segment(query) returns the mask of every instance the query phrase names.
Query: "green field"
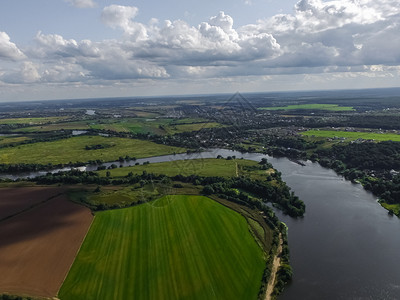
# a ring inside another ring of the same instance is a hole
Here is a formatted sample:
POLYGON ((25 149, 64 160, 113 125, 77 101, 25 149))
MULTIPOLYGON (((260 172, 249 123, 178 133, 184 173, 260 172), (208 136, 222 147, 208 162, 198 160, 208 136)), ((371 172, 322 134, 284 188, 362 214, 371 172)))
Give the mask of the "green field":
POLYGON ((97 187, 90 186, 69 191, 68 194, 69 199, 74 202, 85 205, 92 209, 97 209, 101 208, 101 210, 113 208, 119 208, 131 206, 136 204, 150 201, 161 197, 168 194, 195 194, 199 195, 201 192, 202 186, 195 186, 189 183, 179 183, 183 187, 177 188, 173 188, 171 184, 154 181, 141 186, 139 183, 127 186, 102 186, 98 192, 94 192, 97 187))
POLYGON ((53 122, 57 122, 65 119, 69 117, 37 117, 35 118, 20 118, 4 119, 0 119, 0 124, 29 124, 34 125, 48 123, 53 122))
POLYGON ((103 120, 89 126, 93 129, 111 130, 118 132, 143 133, 157 134, 160 135, 173 134, 191 131, 197 131, 203 128, 211 128, 221 126, 220 124, 202 119, 165 119, 160 118, 156 119, 146 118, 129 118, 131 119, 111 120, 103 120))
POLYGON ((312 136, 317 137, 331 138, 338 137, 342 137, 351 140, 355 140, 361 138, 366 140, 387 141, 400 141, 400 135, 392 133, 384 133, 362 132, 340 131, 328 130, 309 130, 301 133, 302 135, 312 137, 312 136))
POLYGON ((254 161, 237 159, 234 160, 218 159, 207 158, 209 159, 199 159, 175 161, 156 163, 120 168, 109 170, 98 171, 101 176, 106 176, 106 172, 109 171, 111 177, 122 177, 126 176, 131 172, 134 174, 142 174, 144 170, 149 173, 162 174, 169 176, 184 175, 184 176, 195 175, 210 177, 215 176, 227 177, 246 176, 253 177, 251 178, 265 179, 265 175, 271 171, 269 170, 261 170, 257 169, 258 163, 254 161))
POLYGON ((49 124, 45 124, 41 126, 32 126, 23 128, 19 128, 12 131, 17 132, 25 132, 29 133, 34 132, 45 132, 49 131, 68 130, 85 130, 90 129, 90 124, 94 122, 92 120, 88 120, 82 121, 84 120, 81 121, 65 122, 49 124))
POLYGON ((60 130, 85 130, 90 129, 109 130, 117 132, 152 134, 164 135, 192 131, 197 131, 203 128, 211 128, 221 126, 220 124, 202 119, 175 119, 159 118, 155 119, 149 118, 138 118, 118 119, 115 118, 111 119, 102 119, 67 122, 52 124, 48 124, 41 126, 35 126, 13 130, 20 132, 40 132, 60 130))
POLYGON ((125 209, 100 212, 96 214, 93 224, 67 277, 58 295, 61 300, 78 299, 210 299, 256 299, 261 283, 262 276, 265 265, 263 252, 249 232, 248 225, 244 217, 232 210, 206 197, 198 196, 166 196, 156 201, 125 209))
POLYGON ((352 107, 344 106, 340 106, 336 104, 301 104, 297 105, 291 105, 279 107, 263 107, 258 109, 263 110, 316 110, 335 111, 352 111, 356 110, 352 107))
POLYGON ((74 162, 85 162, 92 160, 100 159, 106 161, 118 160, 120 156, 124 157, 128 155, 132 157, 147 157, 184 152, 185 149, 158 144, 148 141, 124 138, 95 136, 79 136, 71 138, 53 141, 22 145, 17 147, 0 149, 0 162, 5 164, 28 163, 46 164, 50 163, 54 164, 74 162), (89 150, 85 150, 85 146, 93 146, 101 144, 105 149, 89 150))
POLYGON ((0 146, 5 145, 22 142, 23 141, 28 140, 31 138, 24 136, 0 136, 0 146))

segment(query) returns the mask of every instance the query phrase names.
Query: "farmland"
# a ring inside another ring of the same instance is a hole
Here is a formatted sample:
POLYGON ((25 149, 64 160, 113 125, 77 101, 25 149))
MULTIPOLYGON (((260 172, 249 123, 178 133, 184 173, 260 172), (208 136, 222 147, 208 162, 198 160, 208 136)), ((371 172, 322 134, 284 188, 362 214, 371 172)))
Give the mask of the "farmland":
POLYGON ((400 135, 393 133, 387 133, 365 132, 346 131, 326 130, 310 130, 300 133, 305 136, 312 137, 317 137, 330 138, 339 137, 345 138, 349 140, 355 140, 361 138, 366 140, 385 141, 400 141, 400 135))
POLYGON ((69 202, 64 196, 57 196, 63 189, 55 188, 21 187, 17 190, 5 188, 0 188, 0 203, 2 210, 7 211, 7 216, 14 215, 0 222, 1 227, 0 236, 0 273, 7 276, 0 276, 0 291, 18 294, 23 294, 41 297, 55 297, 74 259, 92 221, 92 217, 89 209, 69 202))
POLYGON ((354 107, 344 106, 340 106, 336 104, 317 104, 313 103, 315 104, 305 104, 291 105, 285 106, 267 107, 258 108, 261 110, 269 110, 273 111, 278 110, 313 110, 334 111, 341 111, 339 112, 348 111, 354 111, 354 107))
POLYGON ((201 196, 166 196, 157 201, 130 208, 97 213, 90 231, 59 293, 59 297, 64 300, 75 299, 174 299, 180 298, 195 299, 253 299, 257 296, 265 263, 262 250, 249 232, 248 225, 244 217, 208 198, 201 196))
POLYGON ((60 189, 53 189, 42 187, 37 187, 33 186, 31 187, 15 188, 11 187, 0 188, 0 221, 10 217, 26 210, 64 191, 60 189))
POLYGON ((74 162, 85 162, 98 159, 106 161, 116 160, 121 156, 125 157, 127 155, 137 158, 184 152, 184 149, 176 147, 162 145, 151 142, 132 139, 112 137, 92 136, 79 136, 71 138, 46 142, 40 142, 32 144, 22 145, 12 148, 4 148, 0 149, 0 161, 3 163, 14 164, 19 163, 56 164, 74 162), (102 149, 86 150, 85 146, 91 147, 96 145, 102 145, 102 149))

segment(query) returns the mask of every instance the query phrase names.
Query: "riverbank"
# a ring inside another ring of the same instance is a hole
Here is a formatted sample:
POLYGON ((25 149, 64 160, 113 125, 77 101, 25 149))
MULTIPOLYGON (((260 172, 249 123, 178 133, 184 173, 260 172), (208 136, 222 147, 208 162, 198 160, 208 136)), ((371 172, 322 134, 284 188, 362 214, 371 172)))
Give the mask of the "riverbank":
POLYGON ((282 248, 283 243, 282 236, 283 235, 279 234, 279 245, 277 249, 276 253, 273 259, 270 278, 269 278, 266 290, 265 300, 270 300, 274 299, 272 294, 273 294, 277 276, 278 270, 280 266, 281 262, 282 248))
POLYGON ((396 215, 399 219, 400 217, 400 204, 389 204, 382 201, 378 201, 382 207, 386 209, 390 215, 396 215))

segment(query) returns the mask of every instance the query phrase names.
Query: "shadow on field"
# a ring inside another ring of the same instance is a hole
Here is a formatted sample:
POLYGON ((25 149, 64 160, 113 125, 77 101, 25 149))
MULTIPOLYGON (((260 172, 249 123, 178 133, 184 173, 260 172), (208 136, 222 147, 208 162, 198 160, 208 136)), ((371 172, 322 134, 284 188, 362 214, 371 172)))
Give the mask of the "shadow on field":
MULTIPOLYGON (((87 209, 67 201, 63 196, 59 196, 40 204, 32 208, 0 222, 0 250, 5 247, 9 246, 16 243, 29 242, 36 239, 38 236, 42 238, 48 235, 50 235, 61 227, 66 227, 73 226, 80 222, 81 219, 74 217, 81 213, 82 209, 87 209)), ((22 208, 18 205, 16 205, 11 208, 22 208)))
POLYGON ((42 202, 44 202, 50 198, 64 192, 64 189, 59 188, 45 187, 15 187, 11 188, 0 188, 0 222, 10 217, 19 213, 27 210, 37 205, 42 202))

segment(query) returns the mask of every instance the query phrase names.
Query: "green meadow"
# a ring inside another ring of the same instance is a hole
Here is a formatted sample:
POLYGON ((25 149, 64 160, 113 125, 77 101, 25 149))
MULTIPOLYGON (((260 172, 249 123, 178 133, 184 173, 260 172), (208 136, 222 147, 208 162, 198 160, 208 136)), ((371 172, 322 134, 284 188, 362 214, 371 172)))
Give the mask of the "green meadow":
POLYGON ((139 158, 170 154, 183 152, 186 150, 181 148, 157 144, 149 141, 124 138, 95 136, 77 136, 69 138, 53 141, 33 143, 10 148, 0 148, 0 162, 6 164, 28 163, 45 164, 51 163, 56 164, 74 162, 86 162, 99 159, 105 161, 110 161, 117 160, 120 156, 124 157, 127 155, 139 158), (99 149, 85 150, 86 146, 94 146, 101 145, 104 149, 99 149))
POLYGON ((400 141, 400 135, 393 133, 385 133, 363 132, 340 131, 330 130, 309 130, 301 133, 302 135, 312 137, 312 136, 316 137, 331 138, 338 137, 342 137, 351 140, 355 140, 361 138, 366 140, 387 141, 400 141))
POLYGON ((31 138, 24 136, 0 136, 0 146, 7 145, 15 143, 17 143, 28 140, 31 138))
POLYGON ((244 217, 232 210, 206 197, 181 195, 164 197, 152 202, 129 208, 96 213, 95 219, 58 295, 61 300, 99 299, 257 299, 265 263, 263 252, 249 231, 249 227, 244 217))
POLYGON ((210 177, 215 176, 225 177, 248 176, 254 179, 265 179, 265 175, 269 174, 270 170, 260 170, 257 162, 248 160, 234 159, 230 160, 224 159, 217 159, 209 158, 207 159, 198 159, 188 160, 172 161, 133 166, 99 171, 100 176, 106 176, 106 171, 110 172, 110 177, 122 177, 126 176, 131 172, 134 174, 142 174, 144 170, 149 173, 162 174, 169 176, 184 175, 184 176, 195 175, 210 177))
POLYGON ((45 132, 49 131, 70 130, 85 130, 90 129, 90 124, 94 121, 86 120, 85 121, 81 120, 83 121, 79 121, 65 122, 48 124, 44 124, 40 126, 33 126, 22 128, 15 129, 14 132, 25 132, 29 133, 34 132, 45 132))
POLYGON ((61 121, 69 117, 36 117, 34 118, 20 118, 4 119, 0 119, 0 124, 28 124, 33 125, 42 124, 61 121))
POLYGON ((163 195, 172 194, 199 195, 201 192, 202 186, 196 186, 189 183, 180 183, 180 188, 173 188, 171 184, 155 181, 141 186, 139 183, 127 186, 103 186, 99 187, 100 190, 95 192, 95 187, 91 186, 81 187, 77 189, 73 189, 68 192, 68 196, 71 201, 87 206, 92 209, 105 209, 126 207, 134 205, 140 202, 147 202, 162 197, 163 195))
POLYGON ((297 105, 291 105, 279 107, 263 107, 258 109, 263 110, 316 110, 335 111, 352 111, 356 110, 352 107, 344 106, 340 106, 336 104, 301 104, 297 105))
POLYGON ((38 132, 62 130, 85 130, 89 129, 108 130, 118 132, 150 134, 164 135, 192 131, 197 131, 203 128, 210 128, 222 126, 220 124, 202 119, 181 119, 159 118, 125 118, 121 119, 115 118, 113 119, 99 119, 57 123, 53 124, 47 124, 40 126, 35 126, 17 129, 14 131, 23 132, 38 132))

